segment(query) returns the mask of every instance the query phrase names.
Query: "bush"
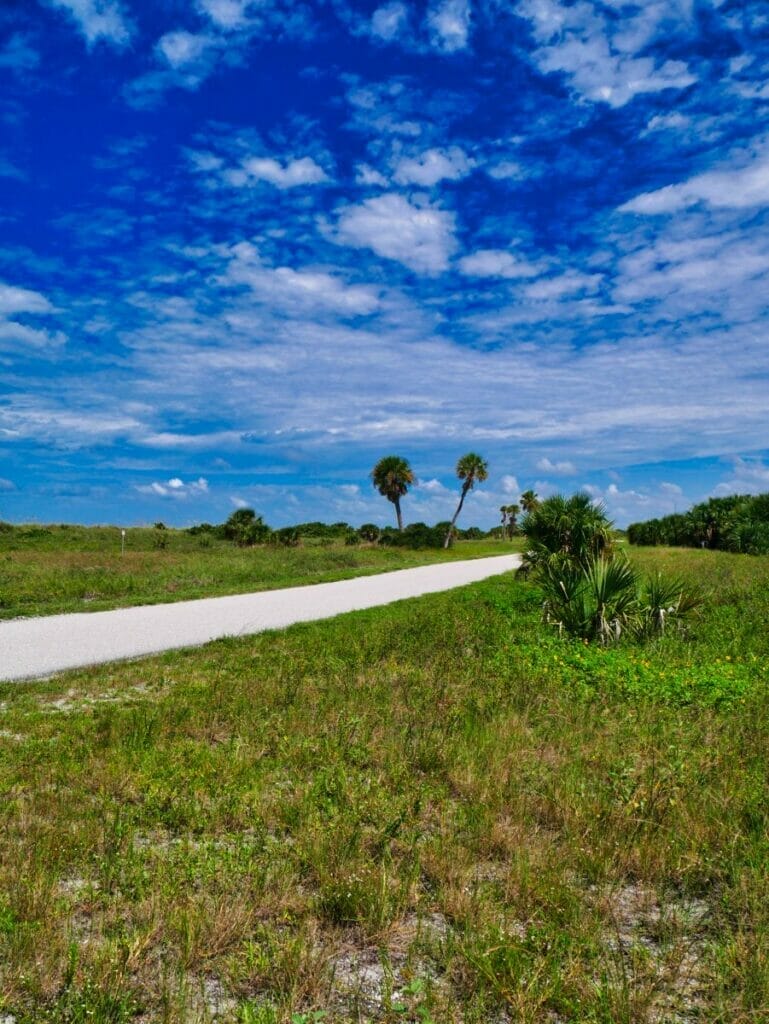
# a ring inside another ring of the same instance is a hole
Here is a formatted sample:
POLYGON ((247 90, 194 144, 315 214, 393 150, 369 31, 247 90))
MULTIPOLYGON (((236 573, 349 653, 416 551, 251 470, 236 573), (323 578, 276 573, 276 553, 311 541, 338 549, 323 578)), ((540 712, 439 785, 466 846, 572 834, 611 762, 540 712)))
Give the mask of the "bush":
POLYGON ((362 541, 370 543, 375 543, 380 539, 381 531, 377 525, 370 523, 365 523, 360 526, 358 530, 358 536, 362 541))
POLYGON ((298 529, 294 527, 285 527, 272 532, 270 540, 277 545, 287 547, 297 547, 301 542, 302 538, 298 529))
POLYGON ((244 547, 266 542, 270 538, 271 530, 263 521, 262 516, 257 516, 253 509, 243 508, 235 511, 228 519, 221 529, 224 537, 235 542, 239 546, 244 547))
POLYGON ((537 581, 545 593, 543 609, 545 621, 558 627, 559 631, 589 642, 596 641, 604 645, 617 642, 624 634, 641 642, 662 635, 673 622, 680 630, 686 617, 701 604, 701 598, 682 581, 666 580, 660 575, 646 579, 622 556, 615 558, 597 557, 583 566, 569 559, 554 559, 541 565, 537 572, 537 581))
POLYGON ((559 494, 546 499, 525 515, 519 525, 530 546, 524 557, 523 569, 527 572, 557 555, 584 568, 596 558, 610 557, 612 548, 612 524, 606 515, 605 507, 601 504, 595 505, 587 493, 578 493, 567 499, 559 494))
POLYGON ((623 555, 615 557, 611 546, 612 527, 602 506, 594 506, 588 496, 579 494, 569 499, 557 496, 545 500, 524 518, 521 525, 530 545, 524 560, 525 569, 544 592, 543 615, 545 621, 557 627, 561 633, 606 645, 617 641, 624 635, 641 641, 664 634, 669 622, 681 623, 701 602, 700 597, 681 581, 664 579, 660 576, 645 580, 623 555))

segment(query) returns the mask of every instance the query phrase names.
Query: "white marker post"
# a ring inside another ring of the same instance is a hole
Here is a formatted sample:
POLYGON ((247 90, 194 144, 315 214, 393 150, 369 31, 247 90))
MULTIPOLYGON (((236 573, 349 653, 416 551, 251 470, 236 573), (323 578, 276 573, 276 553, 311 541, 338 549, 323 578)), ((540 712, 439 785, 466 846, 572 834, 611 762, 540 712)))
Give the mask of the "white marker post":
POLYGON ((121 556, 125 555, 124 554, 125 544, 126 531, 125 529, 121 529, 121 556))

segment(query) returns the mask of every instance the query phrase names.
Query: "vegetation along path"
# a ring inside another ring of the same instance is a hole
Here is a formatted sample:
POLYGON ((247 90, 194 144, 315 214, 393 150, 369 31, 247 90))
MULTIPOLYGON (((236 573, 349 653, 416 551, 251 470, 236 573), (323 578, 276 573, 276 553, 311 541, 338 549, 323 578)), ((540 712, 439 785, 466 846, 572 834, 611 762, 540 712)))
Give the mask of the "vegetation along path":
POLYGON ((366 577, 281 590, 90 613, 68 614, 0 622, 0 680, 15 680, 38 677, 71 668, 136 657, 183 647, 200 645, 225 636, 246 635, 357 610, 454 588, 514 569, 520 564, 519 554, 424 566, 366 577))

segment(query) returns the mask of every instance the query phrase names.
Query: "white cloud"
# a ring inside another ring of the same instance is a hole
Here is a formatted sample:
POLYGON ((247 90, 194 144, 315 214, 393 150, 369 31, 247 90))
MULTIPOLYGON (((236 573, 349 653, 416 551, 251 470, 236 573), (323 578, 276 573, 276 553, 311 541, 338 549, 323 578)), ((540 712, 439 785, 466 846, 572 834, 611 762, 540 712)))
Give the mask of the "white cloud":
POLYGON ((8 479, 4 478, 0 478, 0 492, 8 492, 16 490, 16 486, 14 482, 8 479))
POLYGON ((53 308, 47 298, 38 292, 23 288, 5 284, 0 281, 0 314, 5 316, 28 313, 35 314, 44 314, 52 312, 53 308))
POLYGON ((281 307, 295 313, 300 309, 313 310, 329 310, 344 315, 365 315, 373 313, 380 305, 380 300, 376 289, 365 285, 349 285, 342 279, 325 271, 295 270, 289 267, 270 267, 263 264, 255 247, 249 243, 240 243, 231 248, 232 257, 222 280, 227 284, 247 284, 256 295, 272 306, 281 307))
POLYGON ((66 338, 62 332, 33 328, 15 321, 0 318, 0 348, 22 350, 31 348, 40 349, 59 346, 65 342, 66 338))
POLYGON ((659 489, 661 493, 674 497, 679 497, 683 495, 683 491, 681 487, 674 483, 665 481, 660 484, 659 489))
POLYGON ((274 185, 281 190, 306 185, 322 183, 329 180, 325 171, 310 157, 291 159, 284 164, 271 157, 250 157, 243 161, 239 168, 224 172, 224 177, 228 183, 237 187, 249 186, 256 182, 264 181, 274 185))
POLYGON ((715 209, 743 209, 769 205, 769 146, 763 145, 758 152, 754 151, 745 162, 745 154, 738 154, 735 159, 745 166, 729 166, 697 175, 684 182, 641 194, 619 208, 623 211, 645 214, 667 214, 676 212, 701 203, 715 209))
POLYGON ((447 53, 451 53, 463 49, 467 46, 470 27, 470 10, 468 0, 445 0, 432 6, 427 15, 427 23, 433 45, 447 53))
POLYGON ((190 65, 194 65, 217 43, 213 36, 200 33, 192 33, 182 30, 167 32, 158 40, 156 47, 158 52, 174 70, 182 69, 190 65))
POLYGON ((250 0, 198 0, 198 8, 219 28, 225 31, 241 28, 247 21, 246 11, 249 6, 250 0))
POLYGON ((66 10, 77 23, 89 46, 102 39, 120 47, 128 45, 133 33, 133 27, 126 16, 121 3, 116 0, 48 0, 53 6, 66 10))
POLYGON ((569 295, 584 291, 594 292, 602 280, 602 275, 598 274, 590 275, 570 270, 562 274, 548 278, 543 278, 527 286, 525 292, 528 298, 536 300, 543 300, 558 299, 565 295, 569 295))
POLYGON ((387 3, 377 9, 374 13, 371 20, 371 33, 387 41, 392 40, 398 36, 406 25, 408 20, 408 10, 405 4, 395 0, 395 2, 387 3))
POLYGON ((558 475, 563 475, 567 476, 574 475, 577 471, 576 467, 573 462, 566 460, 553 463, 547 456, 537 460, 536 467, 540 471, 558 475))
POLYGON ((418 485, 419 489, 430 494, 439 494, 443 495, 449 493, 449 491, 441 481, 436 478, 433 478, 425 481, 420 481, 418 485))
POLYGON ((374 168, 365 163, 356 165, 356 183, 366 186, 374 186, 385 187, 389 184, 387 178, 374 168))
POLYGON ((530 21, 534 38, 539 45, 532 57, 542 71, 566 73, 577 91, 594 102, 604 102, 614 107, 624 106, 638 94, 685 87, 697 81, 683 61, 666 60, 659 64, 650 56, 637 55, 658 35, 664 35, 666 25, 673 19, 686 20, 690 15, 686 3, 677 5, 666 0, 653 0, 642 6, 624 0, 616 0, 611 16, 600 7, 584 0, 567 6, 557 0, 524 0, 515 11, 530 21))
POLYGON ((184 500, 188 498, 207 494, 209 490, 208 481, 202 477, 186 483, 180 478, 176 477, 162 482, 156 482, 146 485, 137 485, 136 490, 140 493, 165 498, 184 500))
POLYGON ((583 485, 581 489, 589 494, 595 503, 602 502, 606 507, 608 515, 621 525, 631 522, 664 516, 680 510, 685 503, 682 488, 674 483, 663 482, 656 486, 622 489, 612 482, 606 488, 588 483, 583 485))
POLYGON ((689 117, 677 111, 673 111, 665 114, 658 114, 651 117, 641 135, 644 136, 659 131, 678 131, 688 128, 691 122, 689 117))
POLYGON ((397 163, 394 174, 394 180, 400 184, 414 184, 427 187, 432 186, 442 180, 458 180, 468 175, 473 165, 461 148, 456 146, 443 150, 434 148, 425 151, 415 158, 403 158, 397 163))
POLYGON ((755 458, 751 459, 739 457, 734 457, 732 465, 732 471, 729 477, 721 481, 712 492, 714 496, 725 496, 735 494, 756 494, 769 492, 769 468, 761 459, 755 458))
POLYGON ((769 241, 758 232, 714 230, 695 219, 682 216, 671 220, 667 229, 657 233, 652 243, 643 245, 620 260, 615 276, 614 295, 621 302, 656 301, 661 312, 672 320, 694 312, 701 314, 707 309, 718 312, 731 320, 762 317, 763 295, 769 285, 769 241))
POLYGON ((365 200, 362 204, 343 207, 340 211, 335 239, 342 244, 363 248, 370 248, 380 256, 397 261, 418 273, 434 275, 447 269, 449 260, 456 246, 454 234, 454 215, 431 204, 415 205, 395 192, 365 200))
POLYGON ((495 164, 490 166, 485 170, 488 175, 496 180, 522 180, 528 176, 527 172, 523 166, 515 161, 507 160, 503 160, 495 164))
POLYGON ((534 276, 539 272, 537 268, 531 264, 517 258, 507 250, 489 249, 482 249, 461 258, 458 264, 459 269, 462 274, 475 277, 524 278, 534 276))
POLYGON ((502 493, 508 496, 515 495, 520 495, 521 491, 517 478, 513 475, 504 475, 501 479, 501 487, 502 493))
POLYGON ((53 331, 43 328, 30 326, 13 318, 19 316, 46 316, 57 312, 45 296, 36 291, 0 282, 0 350, 7 352, 58 347, 66 341, 65 335, 60 331, 53 331))

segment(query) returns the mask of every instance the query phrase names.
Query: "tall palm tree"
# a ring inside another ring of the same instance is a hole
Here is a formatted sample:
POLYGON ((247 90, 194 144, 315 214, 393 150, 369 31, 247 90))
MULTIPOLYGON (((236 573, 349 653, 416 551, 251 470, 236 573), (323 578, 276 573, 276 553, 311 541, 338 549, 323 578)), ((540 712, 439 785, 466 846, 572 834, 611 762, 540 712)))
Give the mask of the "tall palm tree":
POLYGON ((462 485, 460 499, 456 510, 447 532, 443 548, 447 548, 450 546, 455 524, 461 511, 466 495, 474 486, 476 482, 480 483, 486 480, 488 476, 488 464, 481 456, 474 452, 470 452, 460 458, 457 463, 456 470, 457 477, 462 481, 462 485))
POLYGON ((371 472, 371 477, 374 487, 395 506, 397 521, 399 531, 403 530, 400 500, 408 492, 408 488, 416 482, 416 478, 407 460, 394 455, 389 455, 380 459, 371 472))
POLYGON ((526 514, 533 511, 540 505, 540 500, 535 491, 529 489, 521 494, 520 499, 520 503, 523 510, 526 514))

